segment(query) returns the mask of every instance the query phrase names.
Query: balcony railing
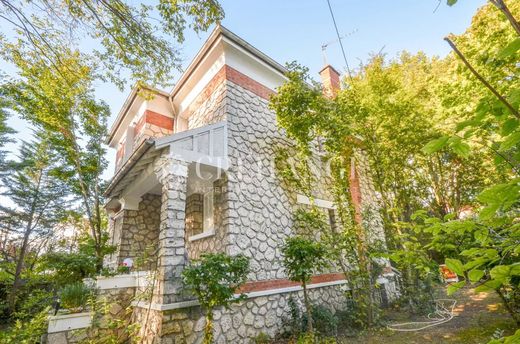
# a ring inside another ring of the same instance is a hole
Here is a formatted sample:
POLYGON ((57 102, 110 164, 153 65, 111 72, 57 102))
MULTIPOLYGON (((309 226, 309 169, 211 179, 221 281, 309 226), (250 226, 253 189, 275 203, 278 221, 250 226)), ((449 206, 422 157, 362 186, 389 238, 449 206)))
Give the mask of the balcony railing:
POLYGON ((155 140, 155 147, 159 149, 170 145, 170 153, 188 162, 196 162, 224 169, 228 169, 227 152, 227 127, 226 122, 219 122, 214 124, 208 125, 159 138, 155 140))

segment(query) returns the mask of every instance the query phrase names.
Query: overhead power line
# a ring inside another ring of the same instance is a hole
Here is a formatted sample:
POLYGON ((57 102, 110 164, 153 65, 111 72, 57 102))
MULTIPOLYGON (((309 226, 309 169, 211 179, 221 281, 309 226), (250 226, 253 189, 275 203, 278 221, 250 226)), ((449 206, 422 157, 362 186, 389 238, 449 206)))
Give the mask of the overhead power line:
POLYGON ((341 49, 342 53, 345 63, 347 71, 348 77, 352 80, 351 72, 349 66, 346 55, 345 50, 343 46, 342 40, 337 25, 333 11, 330 2, 330 0, 327 0, 327 2, 330 12, 334 26, 338 39, 341 49))

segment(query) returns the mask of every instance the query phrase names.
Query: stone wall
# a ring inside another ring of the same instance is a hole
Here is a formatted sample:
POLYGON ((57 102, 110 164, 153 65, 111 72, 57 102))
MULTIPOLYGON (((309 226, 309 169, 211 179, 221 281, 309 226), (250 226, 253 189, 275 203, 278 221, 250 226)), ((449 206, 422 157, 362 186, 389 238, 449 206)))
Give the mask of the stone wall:
MULTIPOLYGON (((292 145, 276 124, 276 116, 268 107, 268 100, 261 97, 227 80, 227 110, 230 168, 228 172, 229 181, 230 213, 228 254, 242 253, 251 258, 251 269, 250 280, 280 279, 286 277, 282 265, 281 246, 287 237, 292 234, 292 223, 295 210, 300 206, 296 202, 297 191, 286 187, 276 170, 275 159, 279 150, 289 150, 289 156, 293 156, 290 150, 292 145)), ((320 179, 321 185, 317 185, 313 191, 315 197, 327 200, 332 200, 327 184, 327 180, 325 176, 320 179)), ((320 169, 327 169, 318 155, 314 162, 320 169)))
POLYGON ((226 90, 225 83, 222 82, 219 86, 216 87, 209 97, 205 100, 189 115, 188 124, 188 129, 194 129, 205 125, 217 123, 226 119, 225 98, 226 90))
MULTIPOLYGON (((189 259, 199 259, 202 253, 207 253, 224 252, 225 244, 227 241, 226 232, 227 234, 227 217, 229 205, 227 201, 227 179, 225 175, 223 177, 215 181, 213 185, 214 191, 214 198, 213 202, 214 206, 213 218, 214 224, 214 230, 215 234, 210 236, 191 241, 189 238, 192 235, 187 222, 186 240, 186 245, 189 259)), ((202 195, 196 193, 197 196, 187 196, 200 200, 200 213, 194 213, 193 211, 194 205, 189 206, 187 202, 187 220, 192 217, 197 218, 199 215, 202 220, 202 195), (192 212, 190 217, 188 209, 192 212)), ((200 229, 202 232, 202 222, 200 225, 200 229)))
MULTIPOLYGON (((257 297, 248 299, 238 304, 233 305, 229 310, 223 309, 217 309, 214 313, 214 329, 215 343, 249 343, 261 332, 273 337, 286 329, 290 318, 289 300, 292 296, 298 305, 303 305, 303 291, 298 291, 257 297)), ((158 333, 161 338, 157 343, 200 343, 202 339, 205 323, 203 311, 199 306, 184 308, 162 312, 163 322, 158 333)), ((313 302, 318 303, 334 312, 347 308, 347 300, 341 286, 334 286, 309 289, 309 296, 313 302)), ((160 312, 153 311, 147 316, 152 321, 161 316, 160 312)), ((142 309, 141 314, 137 321, 142 321, 148 310, 142 309)), ((144 336, 151 336, 152 332, 143 332, 144 336)), ((151 343, 151 340, 145 340, 144 343, 151 343)))
POLYGON ((139 210, 122 210, 120 229, 115 228, 114 233, 119 233, 120 243, 118 253, 118 264, 125 258, 133 258, 135 263, 136 258, 143 257, 145 254, 149 256, 148 262, 141 267, 140 270, 148 270, 154 268, 155 264, 156 251, 158 243, 160 219, 161 201, 161 195, 145 194, 139 204, 139 210))
POLYGON ((187 196, 186 203, 186 234, 187 238, 194 235, 202 233, 203 229, 203 195, 199 193, 194 193, 187 196))
POLYGON ((381 216, 381 205, 376 192, 372 181, 368 159, 362 150, 357 150, 354 155, 359 176, 361 195, 361 202, 363 217, 365 228, 369 228, 368 235, 368 240, 372 243, 381 242, 385 243, 385 238, 383 220, 381 216))

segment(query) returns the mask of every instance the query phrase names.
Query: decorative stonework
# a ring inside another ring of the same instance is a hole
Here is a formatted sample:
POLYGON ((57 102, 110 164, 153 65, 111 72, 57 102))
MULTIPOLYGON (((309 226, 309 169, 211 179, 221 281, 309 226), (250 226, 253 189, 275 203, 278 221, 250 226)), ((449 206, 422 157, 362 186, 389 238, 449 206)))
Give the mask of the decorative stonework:
MULTIPOLYGON (((193 193, 187 197, 186 204, 186 235, 188 238, 194 235, 202 233, 203 229, 203 195, 199 193, 193 193)), ((188 253, 190 250, 188 248, 188 253)))
POLYGON ((189 112, 188 125, 188 129, 194 129, 205 125, 212 124, 225 120, 226 116, 225 105, 225 98, 226 90, 225 83, 219 79, 212 93, 206 97, 199 100, 196 108, 191 108, 186 112, 189 112))
MULTIPOLYGON (((184 267, 190 260, 199 258, 202 253, 225 252, 232 255, 243 254, 250 258, 251 271, 248 277, 250 286, 256 283, 257 289, 248 290, 258 295, 268 290, 283 288, 271 295, 254 297, 227 310, 218 310, 215 315, 216 343, 246 342, 262 331, 271 336, 283 330, 283 319, 289 316, 288 300, 291 295, 301 302, 302 292, 294 292, 286 286, 274 285, 286 281, 286 275, 282 265, 281 245, 293 232, 293 213, 302 205, 297 203, 297 190, 287 190, 276 172, 275 158, 279 149, 290 149, 291 143, 276 124, 276 116, 268 107, 268 89, 234 70, 229 70, 233 77, 228 77, 227 66, 225 70, 226 78, 216 80, 211 92, 196 101, 197 107, 189 107, 188 129, 227 120, 229 169, 214 183, 214 235, 192 241, 188 238, 202 229, 202 197, 197 192, 187 197, 188 167, 185 162, 173 158, 175 152, 162 151, 160 158, 153 162, 154 172, 162 186, 160 200, 144 197, 137 212, 124 211, 122 221, 113 223, 115 231, 120 227, 121 246, 118 257, 131 254, 131 246, 126 239, 131 236, 135 242, 149 228, 159 228, 157 240, 158 262, 152 298, 146 301, 160 308, 134 307, 133 322, 142 323, 141 334, 144 343, 199 343, 205 323, 200 307, 188 307, 160 312, 161 306, 183 303, 194 299, 183 289, 181 274, 184 267), (137 220, 141 205, 144 211, 154 214, 158 221, 140 228, 137 220)), ((346 300, 342 285, 331 283, 342 279, 336 276, 334 280, 328 280, 310 291, 311 299, 334 310, 345 309, 346 300)), ((362 152, 356 152, 355 159, 363 211, 378 210, 378 202, 362 152)), ((320 184, 311 192, 315 198, 332 201, 327 175, 319 177, 320 184)), ((370 241, 383 238, 381 218, 377 216, 367 218, 370 241)), ((326 170, 327 166, 318 155, 314 163, 321 170, 326 170)), ((337 269, 332 267, 329 275, 336 275, 337 269)), ((329 211, 323 208, 327 217, 329 211)))
MULTIPOLYGON (((224 252, 225 244, 227 239, 226 235, 227 231, 227 217, 229 205, 227 201, 227 180, 224 174, 223 178, 216 180, 213 185, 214 193, 214 211, 213 215, 214 227, 214 235, 192 241, 188 240, 190 235, 187 232, 187 238, 186 245, 189 257, 189 259, 199 259, 202 253, 207 253, 224 252)), ((200 215, 202 218, 202 210, 200 215)), ((202 207, 202 202, 200 204, 202 207)))
MULTIPOLYGON (((141 257, 146 253, 151 257, 150 261, 155 262, 155 253, 158 243, 160 221, 161 205, 161 195, 145 194, 140 201, 138 210, 123 210, 120 216, 120 220, 116 222, 121 228, 114 229, 120 234, 117 262, 121 263, 123 259, 128 258, 135 259, 141 257)), ((143 270, 149 270, 154 268, 154 263, 150 263, 139 268, 143 270)))
MULTIPOLYGON (((273 337, 286 329, 290 316, 289 299, 292 297, 300 307, 303 303, 303 291, 298 291, 251 298, 232 306, 229 310, 223 309, 217 309, 214 314, 215 325, 214 329, 215 343, 247 343, 251 341, 261 332, 273 337)), ((196 306, 190 308, 180 309, 163 312, 160 343, 201 343, 205 322, 202 309, 196 306)), ((346 309, 347 305, 347 300, 341 286, 333 286, 317 288, 309 290, 309 295, 312 301, 328 308, 333 312, 346 309)), ((158 317, 160 313, 156 312, 151 318, 158 317)))
POLYGON ((134 130, 134 147, 138 147, 141 143, 143 141, 149 138, 157 138, 169 135, 173 133, 174 123, 173 118, 160 114, 150 110, 145 110, 145 111, 139 120, 136 124, 134 130))
POLYGON ((187 165, 184 161, 176 160, 170 157, 165 153, 158 162, 154 170, 156 175, 162 186, 162 199, 160 221, 160 227, 158 251, 158 281, 156 290, 154 290, 154 302, 159 303, 171 303, 183 300, 182 291, 181 273, 186 263, 187 255, 185 241, 185 218, 187 183, 187 176, 188 174, 187 165))

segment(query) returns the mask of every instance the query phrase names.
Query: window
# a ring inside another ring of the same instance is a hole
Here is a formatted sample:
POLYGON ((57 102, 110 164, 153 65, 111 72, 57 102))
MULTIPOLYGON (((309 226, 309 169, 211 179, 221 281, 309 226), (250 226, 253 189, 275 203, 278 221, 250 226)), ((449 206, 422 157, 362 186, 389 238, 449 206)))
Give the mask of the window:
POLYGON ((203 207, 197 209, 198 217, 198 221, 202 221, 202 223, 198 222, 198 226, 196 226, 197 231, 192 231, 193 235, 189 237, 189 241, 194 241, 209 237, 215 235, 214 224, 214 192, 212 188, 211 190, 203 194, 197 194, 201 197, 197 203, 203 207))
POLYGON ((205 193, 203 199, 203 232, 205 232, 213 230, 214 224, 213 214, 214 198, 214 193, 212 188, 211 191, 205 193))

